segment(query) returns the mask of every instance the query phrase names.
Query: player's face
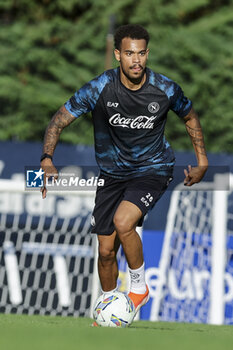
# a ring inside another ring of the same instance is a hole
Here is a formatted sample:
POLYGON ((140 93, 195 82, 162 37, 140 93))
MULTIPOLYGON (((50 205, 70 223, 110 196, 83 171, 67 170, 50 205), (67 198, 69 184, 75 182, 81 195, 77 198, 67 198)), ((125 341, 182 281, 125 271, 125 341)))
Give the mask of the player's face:
POLYGON ((121 46, 120 50, 115 49, 114 53, 116 58, 120 63, 120 68, 123 78, 127 79, 136 84, 140 83, 144 75, 146 64, 148 57, 149 50, 146 45, 146 41, 143 39, 138 40, 129 38, 124 38, 121 43, 121 46))

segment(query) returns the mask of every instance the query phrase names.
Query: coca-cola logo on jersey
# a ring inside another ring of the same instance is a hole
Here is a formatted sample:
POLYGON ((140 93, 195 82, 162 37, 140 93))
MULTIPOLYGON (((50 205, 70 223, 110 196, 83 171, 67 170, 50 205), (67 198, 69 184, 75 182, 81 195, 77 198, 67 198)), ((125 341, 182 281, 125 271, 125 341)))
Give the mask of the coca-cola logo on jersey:
POLYGON ((138 116, 134 118, 126 117, 121 116, 120 112, 115 114, 109 119, 110 126, 111 125, 115 127, 119 127, 135 129, 153 129, 154 125, 154 120, 155 120, 157 116, 153 116, 149 117, 145 116, 138 116))

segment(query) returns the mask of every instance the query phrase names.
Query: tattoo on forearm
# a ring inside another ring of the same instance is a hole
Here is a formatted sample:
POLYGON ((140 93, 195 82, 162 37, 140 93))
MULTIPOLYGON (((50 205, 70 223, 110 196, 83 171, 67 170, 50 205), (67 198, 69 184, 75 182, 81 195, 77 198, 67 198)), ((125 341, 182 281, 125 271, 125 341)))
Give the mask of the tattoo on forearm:
POLYGON ((193 144, 197 153, 204 155, 206 155, 206 153, 203 136, 201 127, 198 127, 198 126, 194 128, 190 127, 186 122, 186 127, 187 131, 191 138, 193 144))
POLYGON ((63 129, 67 126, 73 121, 76 119, 65 109, 65 107, 61 107, 55 114, 52 119, 47 128, 45 133, 44 142, 43 152, 48 154, 53 155, 56 146, 59 139, 59 137, 63 129))

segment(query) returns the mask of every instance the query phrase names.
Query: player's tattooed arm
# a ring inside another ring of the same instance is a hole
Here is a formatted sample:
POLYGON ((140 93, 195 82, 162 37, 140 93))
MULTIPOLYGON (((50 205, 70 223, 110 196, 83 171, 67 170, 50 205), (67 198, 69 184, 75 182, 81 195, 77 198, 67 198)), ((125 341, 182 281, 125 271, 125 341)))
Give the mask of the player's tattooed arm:
POLYGON ((52 156, 53 154, 58 141, 61 133, 63 129, 72 123, 76 118, 69 113, 63 105, 55 114, 51 120, 46 130, 44 140, 43 153, 46 153, 52 156))
POLYGON ((192 108, 189 113, 184 119, 187 131, 192 141, 193 146, 196 153, 198 158, 198 160, 202 161, 202 159, 205 160, 206 156, 206 152, 205 147, 203 134, 199 119, 196 113, 192 108), (204 157, 198 157, 200 155, 204 156, 204 157))
POLYGON ((193 108, 189 113, 184 119, 185 124, 187 132, 191 139, 197 159, 198 165, 197 167, 188 166, 188 170, 184 170, 185 176, 184 185, 190 186, 195 183, 199 182, 203 177, 208 167, 208 159, 206 153, 204 139, 202 130, 200 122, 198 117, 193 108))
MULTIPOLYGON (((63 129, 73 122, 76 118, 69 113, 63 105, 56 113, 51 120, 46 130, 44 139, 44 143, 43 152, 53 156, 53 154, 61 133, 63 129)), ((42 194, 42 198, 46 198, 47 192, 46 184, 47 180, 52 177, 56 180, 58 177, 58 172, 50 158, 46 158, 41 161, 41 167, 44 172, 44 185, 41 189, 42 194)))

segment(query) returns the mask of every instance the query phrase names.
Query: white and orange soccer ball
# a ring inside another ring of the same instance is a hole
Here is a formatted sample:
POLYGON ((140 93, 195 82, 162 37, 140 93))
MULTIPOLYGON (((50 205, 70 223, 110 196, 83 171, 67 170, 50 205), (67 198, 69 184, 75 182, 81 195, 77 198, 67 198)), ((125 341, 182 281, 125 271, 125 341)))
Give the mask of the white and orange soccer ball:
POLYGON ((130 298, 126 294, 116 291, 111 294, 111 295, 107 297, 102 294, 96 301, 93 312, 93 317, 96 322, 99 326, 108 327, 128 327, 133 321, 135 314, 135 308, 133 303, 130 298))

